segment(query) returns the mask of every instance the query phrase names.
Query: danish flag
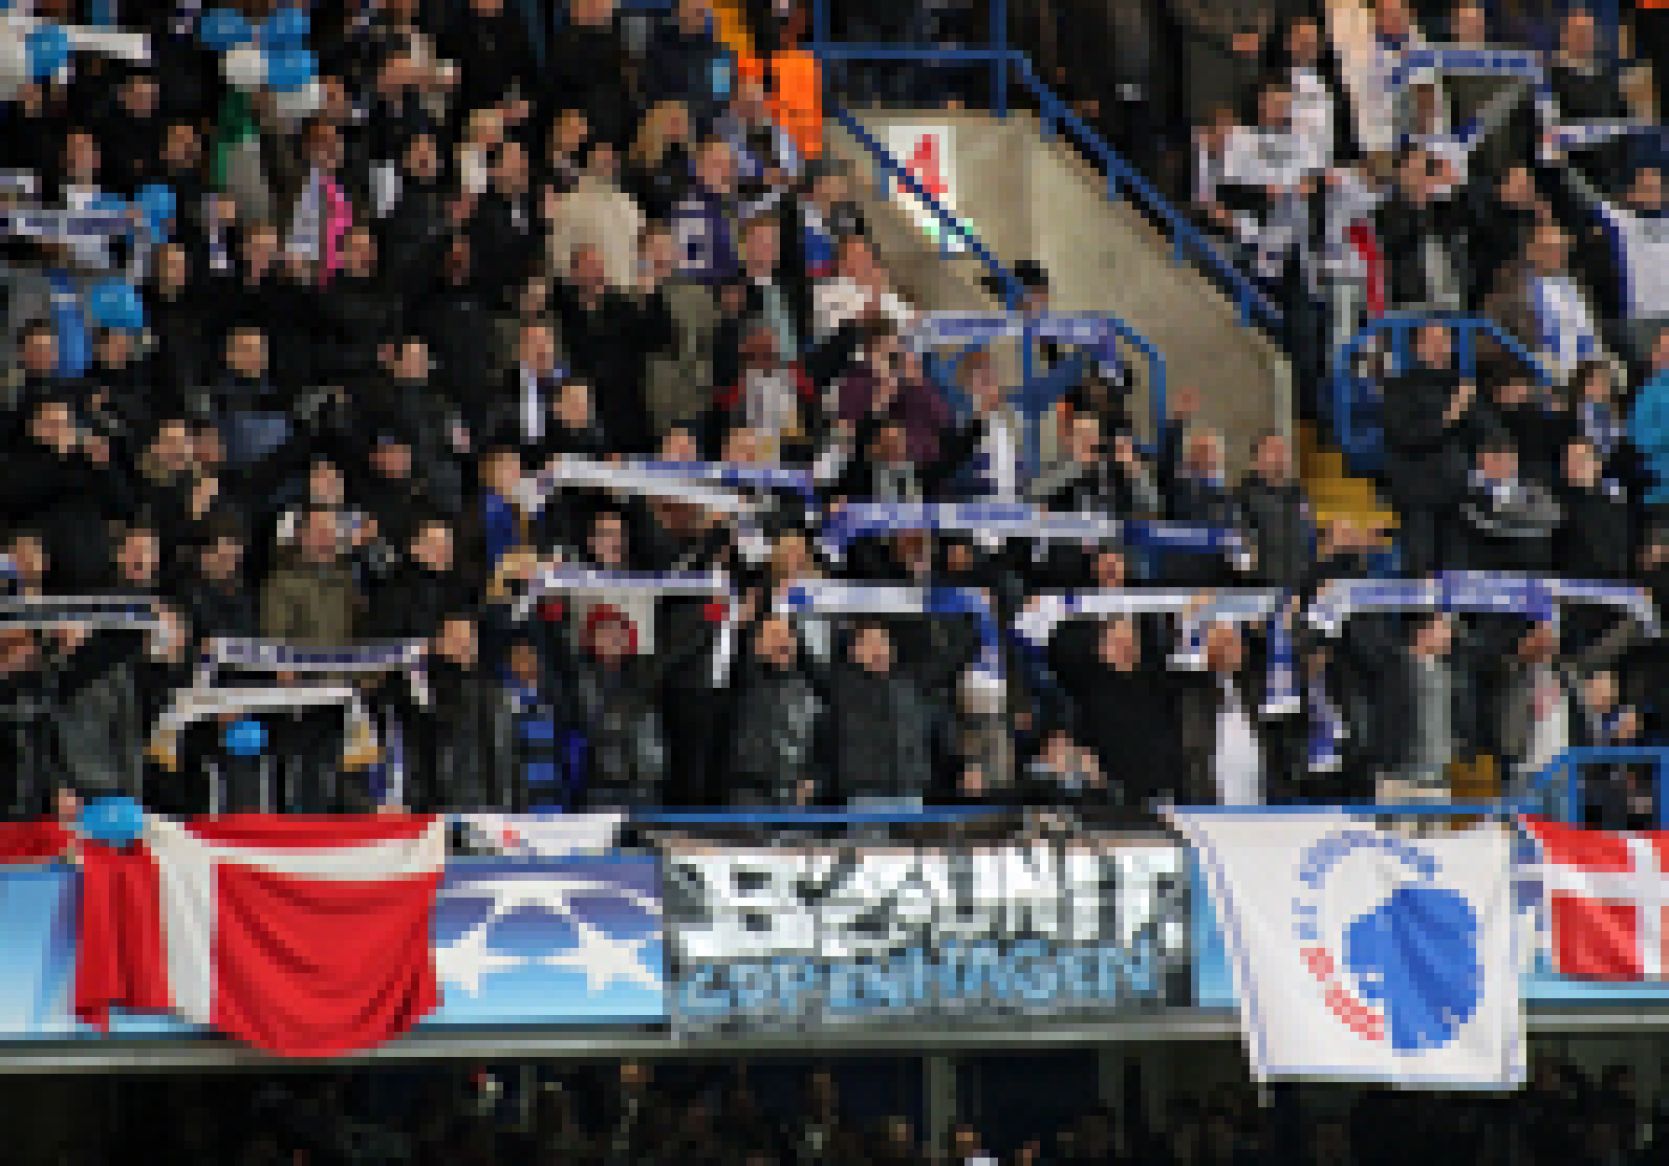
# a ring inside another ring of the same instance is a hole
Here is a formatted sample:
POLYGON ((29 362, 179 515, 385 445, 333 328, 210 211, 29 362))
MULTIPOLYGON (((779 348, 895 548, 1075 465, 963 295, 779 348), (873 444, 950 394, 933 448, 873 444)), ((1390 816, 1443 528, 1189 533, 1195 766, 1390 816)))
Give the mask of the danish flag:
POLYGON ((1542 850, 1541 871, 1557 973, 1574 977, 1609 980, 1657 979, 1665 976, 1665 913, 1669 908, 1669 833, 1619 833, 1581 829, 1539 818, 1525 818, 1523 825, 1542 850))

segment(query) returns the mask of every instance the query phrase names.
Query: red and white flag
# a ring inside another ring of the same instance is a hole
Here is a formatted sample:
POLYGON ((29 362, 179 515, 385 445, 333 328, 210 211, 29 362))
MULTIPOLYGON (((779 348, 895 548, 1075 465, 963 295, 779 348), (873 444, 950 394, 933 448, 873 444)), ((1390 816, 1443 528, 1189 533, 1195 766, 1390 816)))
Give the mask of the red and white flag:
POLYGON ((1523 824, 1541 849, 1541 872, 1556 972, 1573 977, 1621 981, 1662 978, 1665 974, 1665 913, 1669 908, 1669 833, 1619 833, 1584 829, 1538 818, 1525 818, 1523 824))
POLYGON ((85 856, 75 1004, 81 1018, 97 1024, 113 1006, 145 1010, 165 1008, 264 1050, 287 1056, 326 1056, 376 1046, 403 1033, 439 1004, 431 947, 432 912, 445 861, 445 819, 415 816, 306 818, 253 815, 189 822, 150 816, 142 846, 123 854, 91 848, 85 856))

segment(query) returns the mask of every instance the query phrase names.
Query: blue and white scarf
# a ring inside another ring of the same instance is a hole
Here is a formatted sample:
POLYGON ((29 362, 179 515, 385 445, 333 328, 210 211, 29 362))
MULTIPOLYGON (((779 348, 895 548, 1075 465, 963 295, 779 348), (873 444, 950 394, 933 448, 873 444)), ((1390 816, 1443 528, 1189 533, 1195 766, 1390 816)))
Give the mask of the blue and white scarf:
POLYGON ((1005 679, 1000 647, 1000 631, 987 598, 979 589, 860 583, 810 579, 787 587, 777 600, 778 612, 804 616, 904 615, 972 616, 979 636, 979 654, 968 673, 972 684, 1000 689, 1005 679))
POLYGON ((1030 504, 993 502, 941 503, 864 502, 850 503, 828 517, 821 534, 821 546, 832 558, 839 559, 853 540, 905 530, 958 533, 995 539, 1027 539, 1037 542, 1116 543, 1134 549, 1203 554, 1222 554, 1239 563, 1247 552, 1243 538, 1232 529, 1160 521, 1120 520, 1097 514, 1051 512, 1030 504))
POLYGON ((428 644, 423 640, 369 642, 333 647, 301 646, 278 640, 223 637, 206 640, 198 674, 198 688, 210 688, 218 671, 271 673, 286 672, 312 676, 357 676, 393 671, 405 672, 415 702, 426 706, 429 699, 427 680, 428 644))
POLYGON ((543 598, 560 594, 589 593, 621 599, 633 595, 651 600, 663 596, 712 597, 724 605, 724 613, 713 652, 711 673, 714 686, 723 684, 727 678, 737 644, 737 606, 727 573, 719 570, 703 573, 622 572, 551 563, 536 572, 512 610, 515 620, 525 620, 543 598))
POLYGON ((560 488, 605 490, 678 501, 733 515, 751 515, 757 511, 759 504, 730 488, 716 488, 701 481, 692 481, 688 474, 665 471, 666 463, 614 463, 578 457, 565 456, 554 459, 544 470, 524 480, 519 501, 526 513, 538 513, 547 503, 553 492, 560 488))
POLYGON ((1520 615, 1537 623, 1557 620, 1560 605, 1576 603, 1614 607, 1628 614, 1648 636, 1657 636, 1659 627, 1655 606, 1646 590, 1630 584, 1487 572, 1453 572, 1422 580, 1341 579, 1325 585, 1304 613, 1309 624, 1327 636, 1338 636, 1352 616, 1366 612, 1473 612, 1520 615))
POLYGON ((1089 591, 1042 594, 1033 598, 1015 620, 1013 628, 1021 640, 1037 650, 1045 648, 1059 623, 1071 618, 1110 618, 1148 614, 1170 614, 1178 619, 1178 643, 1170 658, 1171 667, 1197 671, 1205 666, 1204 651, 1205 632, 1213 625, 1227 623, 1264 623, 1267 637, 1267 663, 1263 716, 1287 715, 1300 710, 1295 651, 1289 626, 1282 612, 1283 593, 1273 589, 1225 589, 1209 592, 1178 589, 1104 589, 1089 591))

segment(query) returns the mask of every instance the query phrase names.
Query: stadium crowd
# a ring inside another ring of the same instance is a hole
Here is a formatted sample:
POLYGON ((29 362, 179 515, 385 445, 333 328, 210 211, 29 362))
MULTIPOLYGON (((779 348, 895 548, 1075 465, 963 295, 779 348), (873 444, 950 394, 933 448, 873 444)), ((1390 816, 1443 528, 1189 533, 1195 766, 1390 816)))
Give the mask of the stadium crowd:
MULTIPOLYGON (((975 353, 944 378, 913 340, 918 310, 892 281, 842 167, 779 117, 771 68, 744 68, 717 39, 705 0, 648 15, 572 0, 557 20, 537 2, 317 4, 309 35, 318 74, 300 91, 250 86, 206 40, 209 13, 123 4, 123 22, 151 37, 149 64, 80 52, 4 104, 0 151, 15 205, 61 212, 59 231, 12 228, 4 249, 6 397, 0 521, 15 598, 131 596, 157 603, 152 623, 16 620, 0 631, 0 811, 35 815, 87 794, 125 793, 168 809, 362 810, 389 796, 420 809, 840 804, 867 798, 1067 805, 1139 815, 1157 798, 1249 801, 1341 796, 1433 796, 1456 764, 1487 756, 1518 783, 1570 746, 1664 741, 1663 650, 1621 615, 1368 615, 1323 639, 1298 613, 1330 581, 1398 570, 1373 530, 1313 522, 1290 440, 1275 430, 1232 452, 1187 386, 1153 432, 1138 432, 1116 360, 1079 360, 1040 467, 1026 466, 1020 413, 994 359, 975 353), (1268 699, 1277 634, 1260 624, 1212 622, 1189 671, 1171 661, 1188 606, 1065 624, 1035 653, 999 636, 1045 592, 1130 587, 1278 589, 1298 677, 1295 702, 1268 699), (977 531, 866 530, 840 548, 823 536, 850 506, 948 500, 1029 501, 1056 513, 1173 521, 1230 533, 1236 550, 1157 551, 1108 537, 1045 543, 977 531), (272 653, 265 670, 296 702, 168 721, 216 640, 253 638, 301 649, 418 642, 422 653, 353 675, 353 708, 306 703, 310 674, 272 653), (836 581, 965 590, 991 617, 902 605, 835 618, 794 597, 836 581), (74 224, 124 199, 137 225, 118 236, 74 224), (646 586, 551 587, 552 572, 627 574, 646 586), (379 764, 348 766, 356 737, 380 740, 379 764), (159 183, 172 195, 158 222, 137 226, 159 183), (1334 723, 1332 759, 1317 762, 1320 721, 1334 723)), ((1427 327, 1384 386, 1385 488, 1400 517, 1400 570, 1505 569, 1669 588, 1669 517, 1656 509, 1669 423, 1669 340, 1654 340, 1649 269, 1618 279, 1625 253, 1588 245, 1591 207, 1656 222, 1663 180, 1622 138, 1551 159, 1490 86, 1412 85, 1405 103, 1341 67, 1340 33, 1305 4, 1196 0, 1163 6, 1182 41, 1185 123, 1196 137, 1195 210, 1283 302, 1302 398, 1313 412, 1328 351, 1366 314, 1411 307, 1490 312, 1555 374, 1547 387, 1499 353, 1465 377, 1447 327, 1427 327), (1449 133, 1485 105, 1500 122, 1474 151, 1449 133)), ((1623 99, 1587 13, 1565 16, 1547 60, 1566 116, 1616 117, 1623 99)), ((1414 40, 1510 38, 1476 6, 1378 2, 1366 51, 1373 62, 1414 40)), ((1059 80, 1122 141, 1142 136, 1141 85, 1104 98, 1060 42, 1059 80)), ((1593 816, 1618 824, 1653 812, 1648 776, 1620 764, 1590 783, 1593 816)), ((955 39, 960 5, 853 5, 928 14, 924 35, 955 39)), ((794 4, 752 13, 765 41, 792 39, 794 4)), ((1048 272, 1018 263, 1032 309, 1047 305, 1048 272)), ((1106 6, 1120 21, 1160 10, 1135 2, 1106 6)), ((37 14, 73 20, 75 5, 41 1, 37 14)))
MULTIPOLYGON (((1593 1077, 1571 1063, 1548 1059, 1528 1090, 1505 1098, 1363 1090, 1344 1096, 1283 1086, 1263 1107, 1245 1088, 1227 1087, 1161 1101, 1057 1107, 1063 1117, 980 1113, 953 1124, 942 1153, 930 1153, 917 1119, 878 1100, 858 1105, 842 1090, 855 1068, 735 1064, 680 1067, 635 1062, 570 1070, 540 1069, 535 1093, 524 1101, 515 1095, 514 1065, 398 1074, 384 1087, 375 1073, 252 1079, 237 1075, 123 1083, 124 1101, 109 1118, 88 1124, 112 1145, 147 1145, 174 1158, 262 1166, 304 1162, 312 1166, 424 1166, 429 1163, 488 1166, 501 1162, 619 1166, 689 1163, 729 1166, 830 1166, 936 1162, 965 1166, 1067 1166, 1258 1166, 1276 1162, 1320 1166, 1381 1166, 1413 1160, 1486 1166, 1627 1166, 1657 1160, 1662 1115, 1621 1063, 1593 1077)), ((103 1159, 67 1148, 57 1160, 68 1166, 103 1159)), ((1018 1061, 1046 1071, 1047 1057, 1018 1061)))

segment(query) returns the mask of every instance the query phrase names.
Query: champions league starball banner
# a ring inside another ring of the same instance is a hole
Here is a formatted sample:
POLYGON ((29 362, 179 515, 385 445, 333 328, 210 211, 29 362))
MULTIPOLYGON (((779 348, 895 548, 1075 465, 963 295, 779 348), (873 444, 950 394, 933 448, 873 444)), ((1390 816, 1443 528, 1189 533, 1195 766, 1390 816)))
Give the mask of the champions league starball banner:
POLYGON ((1188 1003, 1189 881, 1184 851, 1172 842, 1119 840, 1092 835, 1060 840, 935 845, 835 844, 764 849, 673 844, 663 851, 670 1015, 679 1031, 811 1030, 841 1025, 978 1024, 1069 1015, 1105 1015, 1188 1003))
POLYGON ((1337 1080, 1441 1088, 1510 1088, 1525 1077, 1525 1027, 1518 975, 1511 830, 1498 821, 1424 837, 1406 837, 1346 811, 1243 812, 1202 809, 1172 811, 1173 823, 1192 845, 1221 933, 1254 1077, 1269 1079, 1337 1080))

